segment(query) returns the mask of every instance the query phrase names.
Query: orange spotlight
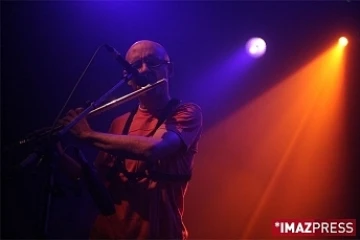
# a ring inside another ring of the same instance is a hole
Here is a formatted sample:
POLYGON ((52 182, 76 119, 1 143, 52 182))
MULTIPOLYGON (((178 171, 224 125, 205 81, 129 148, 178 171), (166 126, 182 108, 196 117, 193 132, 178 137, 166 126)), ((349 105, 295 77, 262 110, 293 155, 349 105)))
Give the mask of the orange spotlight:
POLYGON ((338 42, 340 42, 338 43, 342 46, 346 46, 348 43, 348 39, 345 37, 340 37, 338 42))

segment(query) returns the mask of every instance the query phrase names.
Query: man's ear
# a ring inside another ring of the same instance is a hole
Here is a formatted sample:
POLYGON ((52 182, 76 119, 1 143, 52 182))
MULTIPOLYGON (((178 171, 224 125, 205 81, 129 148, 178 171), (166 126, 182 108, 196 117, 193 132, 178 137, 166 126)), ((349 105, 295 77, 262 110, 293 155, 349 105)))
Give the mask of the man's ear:
POLYGON ((174 64, 171 62, 170 61, 167 65, 169 78, 173 77, 174 75, 174 64))

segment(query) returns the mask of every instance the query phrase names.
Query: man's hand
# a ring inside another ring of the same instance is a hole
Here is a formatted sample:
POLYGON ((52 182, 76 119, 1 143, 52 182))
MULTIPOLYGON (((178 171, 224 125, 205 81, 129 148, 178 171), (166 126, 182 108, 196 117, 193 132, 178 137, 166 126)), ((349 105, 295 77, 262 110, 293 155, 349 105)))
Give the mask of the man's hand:
MULTIPOLYGON (((70 132, 75 136, 81 139, 84 139, 93 131, 89 125, 87 119, 85 118, 83 118, 74 126, 70 129, 70 132)), ((66 126, 68 124, 74 120, 83 110, 83 108, 78 108, 74 110, 71 110, 67 113, 65 117, 60 120, 59 119, 59 124, 66 126)))

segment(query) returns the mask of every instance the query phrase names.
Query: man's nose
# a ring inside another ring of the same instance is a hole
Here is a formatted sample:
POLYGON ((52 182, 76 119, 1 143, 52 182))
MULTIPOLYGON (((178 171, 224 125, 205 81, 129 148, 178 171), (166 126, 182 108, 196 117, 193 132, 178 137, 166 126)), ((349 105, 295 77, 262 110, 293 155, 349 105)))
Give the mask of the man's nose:
POLYGON ((140 65, 142 66, 138 69, 139 73, 142 73, 150 71, 149 67, 148 67, 147 63, 144 62, 140 65))

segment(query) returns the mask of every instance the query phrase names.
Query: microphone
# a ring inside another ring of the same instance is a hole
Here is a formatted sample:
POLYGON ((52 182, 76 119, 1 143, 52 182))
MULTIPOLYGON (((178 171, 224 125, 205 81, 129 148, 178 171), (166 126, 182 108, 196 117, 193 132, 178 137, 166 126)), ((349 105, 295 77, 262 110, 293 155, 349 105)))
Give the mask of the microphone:
POLYGON ((104 45, 108 52, 113 53, 115 57, 115 60, 119 62, 123 67, 126 71, 128 73, 132 76, 125 81, 130 81, 128 80, 133 79, 136 83, 138 85, 142 87, 143 87, 149 84, 149 81, 147 76, 140 74, 138 70, 136 68, 132 67, 130 63, 124 59, 120 53, 113 47, 107 44, 104 45))
POLYGON ((113 47, 107 44, 104 45, 108 52, 113 53, 115 55, 115 59, 124 67, 124 69, 134 77, 137 77, 139 74, 138 70, 131 66, 129 62, 127 62, 117 50, 113 47))

